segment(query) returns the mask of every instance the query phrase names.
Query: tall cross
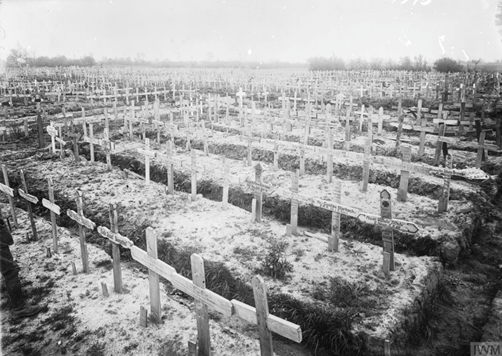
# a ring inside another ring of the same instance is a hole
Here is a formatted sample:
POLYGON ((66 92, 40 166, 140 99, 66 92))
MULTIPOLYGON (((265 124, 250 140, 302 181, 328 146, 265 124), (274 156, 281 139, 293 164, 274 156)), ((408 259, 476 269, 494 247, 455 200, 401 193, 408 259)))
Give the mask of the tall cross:
POLYGON ((38 198, 32 195, 28 194, 28 191, 26 181, 24 175, 23 170, 20 170, 20 175, 22 182, 22 183, 24 190, 20 188, 18 190, 20 196, 25 200, 26 200, 26 205, 32 230, 33 236, 33 240, 36 241, 38 240, 38 236, 35 223, 31 204, 37 204, 38 202, 38 198))
POLYGON ((60 207, 54 203, 54 191, 53 187, 52 178, 48 178, 48 182, 49 200, 42 198, 42 205, 50 211, 52 230, 53 241, 53 245, 54 253, 58 253, 57 229, 56 220, 56 215, 60 216, 60 207))
POLYGON ((150 157, 154 158, 155 156, 156 158, 156 152, 151 150, 150 149, 150 142, 149 138, 145 138, 145 149, 137 148, 137 152, 145 156, 145 176, 146 184, 149 185, 150 181, 150 157))
POLYGON ((76 194, 77 212, 70 209, 67 210, 67 216, 71 219, 75 221, 79 226, 79 231, 81 252, 83 269, 83 273, 88 273, 89 269, 88 255, 87 251, 86 238, 84 228, 85 227, 93 231, 96 226, 95 223, 90 220, 84 216, 83 211, 82 191, 77 191, 76 194))

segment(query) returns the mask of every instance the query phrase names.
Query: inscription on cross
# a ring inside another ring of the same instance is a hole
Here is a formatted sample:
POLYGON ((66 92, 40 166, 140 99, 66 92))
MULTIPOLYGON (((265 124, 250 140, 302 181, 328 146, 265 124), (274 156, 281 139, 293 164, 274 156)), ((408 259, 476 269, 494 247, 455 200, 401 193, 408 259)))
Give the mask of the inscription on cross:
MULTIPOLYGON (((394 252, 394 245, 393 230, 390 228, 384 227, 382 232, 383 248, 383 252, 384 260, 383 269, 386 276, 389 276, 389 271, 395 271, 394 252)), ((380 194, 380 203, 381 217, 384 219, 392 219, 391 198, 390 194, 387 190, 383 190, 380 194)))

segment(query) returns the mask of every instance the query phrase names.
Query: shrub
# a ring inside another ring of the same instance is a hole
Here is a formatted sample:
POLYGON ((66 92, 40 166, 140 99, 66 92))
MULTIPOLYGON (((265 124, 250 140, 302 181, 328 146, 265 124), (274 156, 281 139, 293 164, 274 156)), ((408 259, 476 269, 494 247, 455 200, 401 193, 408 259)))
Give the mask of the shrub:
POLYGON ((273 241, 271 244, 271 248, 269 253, 265 257, 265 258, 261 263, 261 267, 258 272, 262 272, 266 275, 279 279, 284 279, 288 273, 292 272, 293 268, 292 264, 286 260, 285 254, 288 244, 283 241, 273 241))

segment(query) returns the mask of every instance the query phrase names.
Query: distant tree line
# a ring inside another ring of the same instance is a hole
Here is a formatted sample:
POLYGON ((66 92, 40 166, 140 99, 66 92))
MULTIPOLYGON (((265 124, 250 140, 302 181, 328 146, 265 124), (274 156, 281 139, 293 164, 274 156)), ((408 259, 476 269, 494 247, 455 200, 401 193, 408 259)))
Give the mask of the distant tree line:
POLYGON ((260 62, 254 61, 250 62, 232 61, 172 61, 168 59, 151 61, 137 58, 133 59, 130 56, 125 58, 104 58, 97 63, 104 66, 137 66, 160 67, 166 68, 179 67, 222 68, 259 68, 263 69, 282 68, 301 68, 306 67, 306 63, 299 63, 281 62, 277 61, 273 62, 260 62))
POLYGON ((493 63, 480 63, 482 59, 470 60, 466 62, 462 62, 449 58, 441 58, 435 61, 432 66, 428 64, 425 58, 421 54, 412 59, 407 56, 402 58, 398 61, 394 61, 390 59, 385 60, 380 58, 374 58, 369 60, 360 58, 352 59, 346 61, 341 58, 334 56, 329 58, 323 57, 313 57, 308 60, 310 70, 314 71, 319 70, 393 70, 416 71, 426 71, 435 70, 439 72, 454 72, 471 71, 475 70, 480 71, 498 71, 502 70, 502 61, 498 61, 493 63))

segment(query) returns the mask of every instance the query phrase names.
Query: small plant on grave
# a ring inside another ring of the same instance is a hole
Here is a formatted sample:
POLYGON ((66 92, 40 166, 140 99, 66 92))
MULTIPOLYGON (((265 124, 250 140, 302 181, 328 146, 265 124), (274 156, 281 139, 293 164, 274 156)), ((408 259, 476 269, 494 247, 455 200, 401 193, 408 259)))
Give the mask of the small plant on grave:
POLYGON ((323 284, 319 284, 315 286, 312 292, 312 297, 318 300, 326 301, 338 307, 347 308, 364 309, 369 306, 366 302, 364 297, 369 293, 365 284, 350 282, 338 277, 332 277, 329 281, 329 285, 323 284))
POLYGON ((269 253, 265 257, 262 261, 260 267, 257 271, 277 279, 282 279, 286 278, 287 274, 293 271, 293 266, 286 258, 285 254, 288 244, 284 241, 272 241, 269 253))
POLYGON ((106 354, 104 353, 105 347, 105 343, 96 342, 87 350, 86 355, 87 356, 103 356, 106 354))

